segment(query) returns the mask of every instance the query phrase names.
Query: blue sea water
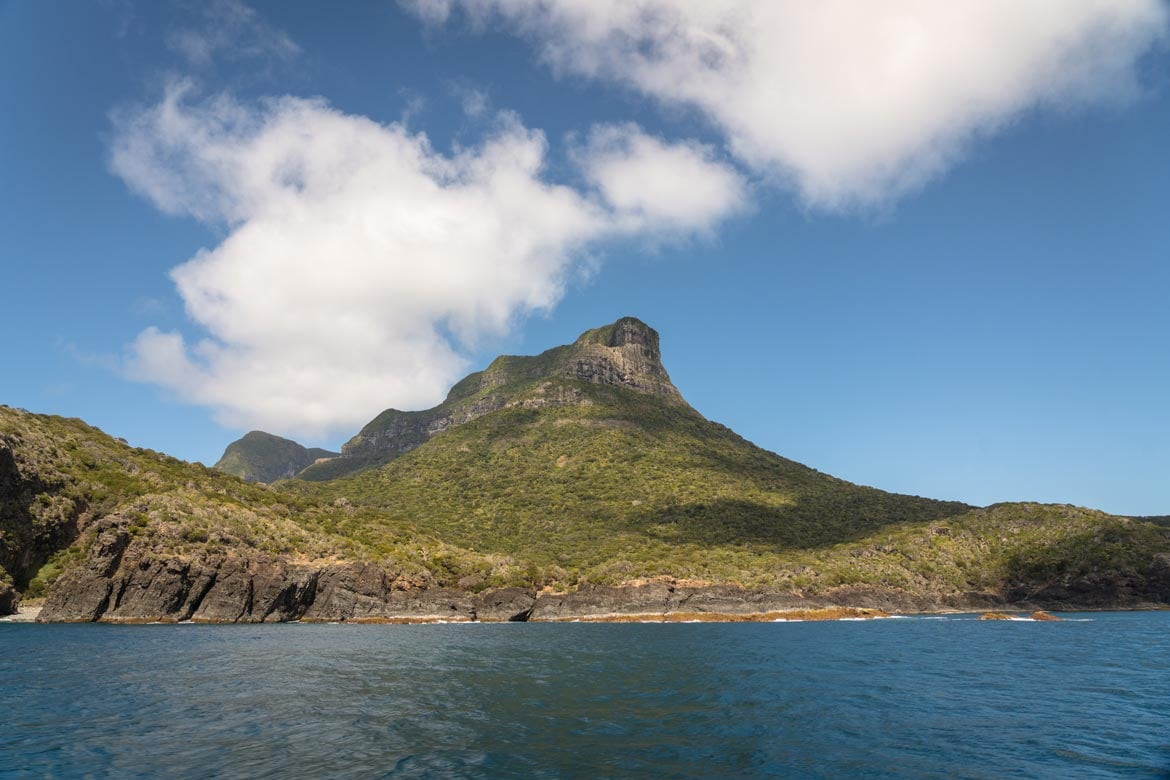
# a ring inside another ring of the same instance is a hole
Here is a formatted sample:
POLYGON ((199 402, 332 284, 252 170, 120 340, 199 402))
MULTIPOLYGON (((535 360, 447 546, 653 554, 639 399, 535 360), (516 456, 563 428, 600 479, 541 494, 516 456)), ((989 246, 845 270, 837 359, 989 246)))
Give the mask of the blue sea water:
POLYGON ((859 622, 743 624, 551 624, 152 626, 0 624, 0 778, 260 778, 264 777, 679 778, 809 777, 814 778, 1170 778, 1170 612, 1079 614, 1062 623, 976 621, 971 616, 925 617, 859 622))

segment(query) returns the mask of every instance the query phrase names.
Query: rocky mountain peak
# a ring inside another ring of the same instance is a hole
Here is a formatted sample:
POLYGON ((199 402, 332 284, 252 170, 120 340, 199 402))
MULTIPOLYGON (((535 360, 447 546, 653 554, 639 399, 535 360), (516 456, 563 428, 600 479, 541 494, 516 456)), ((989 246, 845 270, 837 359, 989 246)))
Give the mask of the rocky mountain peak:
POLYGON ((556 380, 568 379, 600 385, 610 385, 679 402, 683 401, 662 364, 658 332, 634 317, 625 317, 613 323, 584 332, 571 344, 553 348, 535 356, 500 356, 484 370, 470 375, 454 385, 443 404, 425 411, 384 410, 344 446, 341 458, 309 468, 299 476, 309 479, 328 479, 396 457, 450 428, 516 404, 529 408, 585 403, 582 389, 559 385, 556 380))
POLYGON ((681 397, 662 364, 658 332, 634 317, 625 317, 610 325, 589 331, 581 335, 572 347, 570 359, 564 364, 562 375, 594 383, 622 386, 642 392, 672 397, 681 397))
POLYGON ((642 348, 647 358, 656 360, 660 359, 659 342, 659 334, 647 324, 634 317, 624 317, 609 325, 583 333, 578 339, 578 344, 603 339, 606 346, 613 348, 618 348, 632 345, 642 348))

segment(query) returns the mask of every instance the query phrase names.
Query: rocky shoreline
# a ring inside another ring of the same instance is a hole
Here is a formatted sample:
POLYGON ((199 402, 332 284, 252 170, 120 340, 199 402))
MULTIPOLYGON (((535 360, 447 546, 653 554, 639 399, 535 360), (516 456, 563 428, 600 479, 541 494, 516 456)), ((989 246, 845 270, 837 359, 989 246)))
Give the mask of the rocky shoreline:
POLYGON ((662 620, 738 621, 782 619, 797 612, 837 611, 843 617, 952 612, 1167 608, 1170 600, 1170 571, 1154 576, 1068 582, 1003 592, 921 593, 870 586, 847 586, 812 594, 660 579, 615 585, 585 584, 569 592, 520 587, 491 588, 477 592, 462 587, 442 587, 425 576, 400 574, 373 562, 292 560, 255 551, 249 555, 227 552, 184 557, 163 553, 143 543, 126 524, 110 519, 99 524, 85 560, 64 573, 50 588, 36 621, 135 623, 170 622, 221 623, 320 622, 539 622, 662 620))
MULTIPOLYGON (((355 617, 311 615, 260 619, 219 619, 203 617, 181 617, 172 613, 148 616, 102 615, 95 620, 57 617, 43 614, 43 608, 37 605, 0 618, 3 623, 99 623, 129 625, 160 624, 193 624, 214 625, 276 623, 312 623, 370 625, 398 625, 521 622, 556 623, 689 623, 812 622, 873 620, 922 615, 979 614, 979 609, 962 607, 919 610, 900 610, 893 613, 880 609, 836 606, 795 608, 762 612, 617 612, 503 617, 464 612, 423 614, 415 610, 392 611, 355 617)), ((1061 621, 1042 610, 1036 610, 1033 604, 1001 604, 997 608, 1000 612, 981 614, 979 620, 1030 620, 1034 622, 1061 621)), ((1166 604, 1148 604, 1087 608, 1075 605, 1061 607, 1064 612, 1140 611, 1164 611, 1170 609, 1166 604)))
POLYGON ((616 585, 587 585, 562 593, 515 587, 489 589, 476 593, 401 577, 375 564, 354 562, 294 563, 277 557, 224 555, 185 559, 137 549, 125 527, 115 526, 101 531, 83 564, 65 573, 50 589, 37 622, 98 622, 121 623, 183 622, 206 623, 343 622, 347 623, 637 621, 818 619, 816 613, 845 617, 988 610, 1014 611, 1166 607, 1161 594, 1109 589, 1078 594, 1074 588, 1007 599, 1002 593, 972 593, 932 596, 871 587, 842 588, 816 595, 742 588, 731 585, 698 585, 662 580, 616 585))

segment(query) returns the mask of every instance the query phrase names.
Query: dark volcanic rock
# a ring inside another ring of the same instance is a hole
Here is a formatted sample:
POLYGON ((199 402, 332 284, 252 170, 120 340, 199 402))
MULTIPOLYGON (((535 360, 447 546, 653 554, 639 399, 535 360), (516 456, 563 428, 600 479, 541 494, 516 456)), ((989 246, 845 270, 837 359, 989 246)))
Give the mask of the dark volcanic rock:
POLYGON ((15 614, 19 601, 19 594, 10 584, 2 579, 0 579, 0 616, 15 614))
POLYGON ((474 606, 471 594, 452 589, 438 588, 419 588, 404 590, 394 590, 390 592, 383 614, 377 617, 388 620, 428 620, 468 621, 474 619, 474 606))
POLYGON ((701 587, 677 587, 668 606, 668 611, 678 613, 743 615, 748 614, 760 614, 788 609, 807 608, 811 605, 808 600, 790 593, 747 590, 731 586, 705 586, 701 587))
POLYGON ((326 621, 438 620, 466 621, 474 619, 474 609, 471 595, 460 591, 441 588, 407 586, 376 565, 353 563, 328 567, 319 576, 313 602, 303 616, 305 620, 326 621))
POLYGON ((1162 571, 1162 566, 1170 566, 1159 558, 1166 554, 1158 554, 1145 573, 1122 570, 1096 572, 1037 587, 1033 585, 1019 585, 1006 591, 1005 602, 1032 605, 1046 609, 1121 609, 1170 603, 1170 573, 1162 571))
POLYGON ((44 622, 93 622, 107 611, 114 586, 113 578, 118 570, 131 538, 124 528, 114 523, 103 522, 97 530, 97 536, 84 563, 61 576, 49 591, 46 601, 38 620, 44 622))
POLYGON ((84 564, 64 574, 50 590, 39 619, 43 622, 136 622, 192 620, 206 622, 272 622, 299 619, 315 594, 317 571, 270 558, 249 559, 235 555, 186 560, 173 556, 161 557, 133 547, 131 535, 121 526, 104 522, 84 564))
POLYGON ((562 594, 540 594, 528 619, 534 621, 620 618, 636 616, 680 616, 693 615, 697 618, 708 615, 747 616, 788 611, 840 607, 878 610, 888 612, 918 612, 952 608, 970 608, 976 603, 983 604, 983 594, 969 602, 964 598, 954 598, 948 603, 929 597, 897 590, 866 587, 841 588, 814 596, 803 596, 790 592, 746 589, 724 585, 694 586, 672 584, 668 582, 651 582, 646 584, 623 586, 585 586, 574 592, 562 594))
POLYGON ((64 574, 52 588, 39 619, 43 622, 140 622, 189 620, 208 623, 279 622, 302 619, 326 621, 399 620, 473 620, 481 609, 487 619, 511 619, 528 611, 533 597, 517 588, 474 597, 462 591, 403 583, 373 564, 297 565, 267 556, 224 555, 187 560, 171 556, 159 558, 148 551, 135 549, 130 535, 118 525, 102 529, 84 564, 64 574))
POLYGON ((105 612, 100 616, 103 620, 123 622, 151 621, 166 617, 179 620, 187 619, 214 577, 214 570, 205 571, 203 567, 174 558, 160 560, 149 558, 141 558, 122 566, 122 576, 112 579, 110 598, 105 612))
POLYGON ((281 622, 300 619, 315 593, 318 574, 317 570, 270 558, 245 558, 232 556, 224 559, 214 571, 203 595, 195 602, 197 606, 189 617, 196 622, 281 622))
POLYGON ((917 612, 935 610, 943 606, 937 598, 921 594, 913 594, 901 590, 868 586, 851 586, 832 590, 822 595, 822 599, 836 606, 857 608, 876 609, 888 612, 917 612))
POLYGON ((476 620, 488 622, 493 621, 527 621, 536 602, 536 593, 527 589, 514 587, 490 590, 478 594, 473 601, 476 620))
POLYGON ((303 616, 307 620, 335 621, 345 621, 370 617, 380 613, 392 588, 392 581, 382 569, 372 564, 353 563, 330 567, 320 574, 317 581, 317 590, 312 604, 303 616))

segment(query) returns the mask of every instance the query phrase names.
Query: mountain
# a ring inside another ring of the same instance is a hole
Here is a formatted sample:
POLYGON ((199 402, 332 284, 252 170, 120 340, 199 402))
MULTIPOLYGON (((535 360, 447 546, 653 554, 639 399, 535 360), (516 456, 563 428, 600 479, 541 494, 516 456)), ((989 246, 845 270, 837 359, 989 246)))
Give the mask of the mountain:
POLYGON ((993 607, 1131 607, 1170 604, 1170 527, 1064 505, 1002 504, 983 509, 853 485, 757 447, 688 406, 662 365, 657 332, 628 317, 535 357, 503 357, 457 384, 442 405, 424 412, 386 411, 362 429, 337 457, 308 467, 298 478, 262 486, 119 442, 81 422, 0 407, 0 610, 19 597, 46 596, 42 620, 194 621, 557 619, 627 616, 756 615, 818 607, 872 607, 903 611, 993 607))
POLYGON ((339 459, 314 465, 297 475, 303 479, 321 481, 351 474, 387 462, 415 448, 442 432, 522 402, 529 408, 577 404, 576 396, 556 397, 547 393, 535 397, 530 391, 536 383, 548 380, 568 379, 588 384, 610 385, 680 403, 681 397, 661 363, 658 333, 638 320, 627 316, 610 325, 585 332, 573 344, 552 348, 537 356, 500 356, 481 372, 472 373, 454 386, 442 404, 426 411, 405 412, 390 408, 380 414, 344 445, 339 459))
MULTIPOLYGON (((707 420, 685 402, 661 364, 658 333, 639 321, 630 318, 587 332, 574 343, 530 358, 505 357, 457 384, 443 405, 422 413, 383 412, 346 445, 341 459, 361 462, 360 473, 322 483, 308 492, 405 517, 425 517, 427 527, 449 540, 505 555, 519 555, 568 579, 610 583, 632 578, 668 575, 710 580, 779 584, 775 568, 759 566, 759 556, 841 542, 896 523, 933 521, 973 509, 965 504, 898 495, 848 483, 756 447, 723 426, 707 420)), ((310 477, 330 461, 300 475, 310 477)))
POLYGON ((270 483, 280 479, 292 477, 318 460, 338 457, 338 453, 318 448, 306 448, 296 442, 260 431, 252 431, 229 445, 214 468, 250 482, 270 483))

